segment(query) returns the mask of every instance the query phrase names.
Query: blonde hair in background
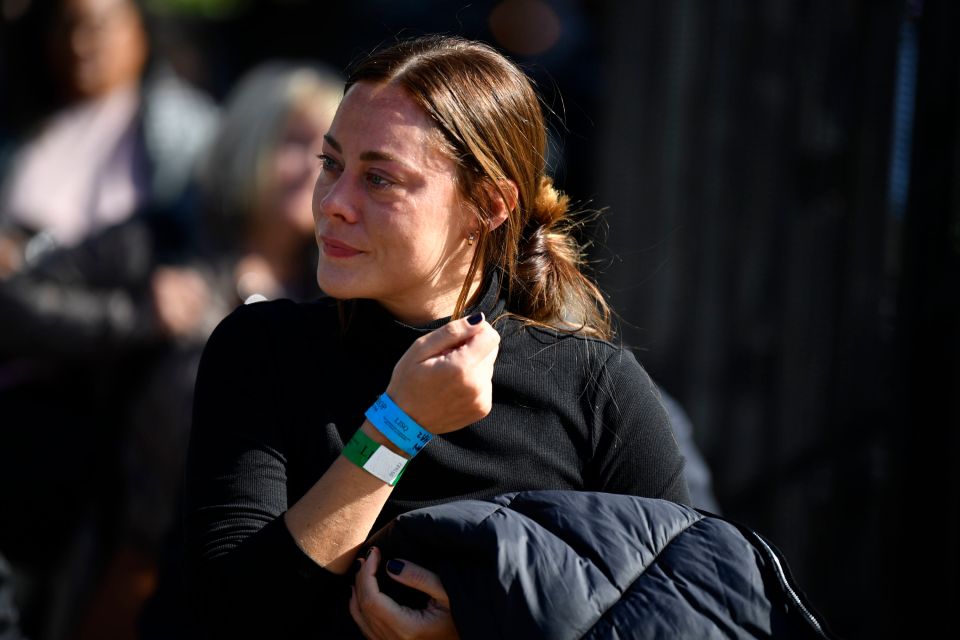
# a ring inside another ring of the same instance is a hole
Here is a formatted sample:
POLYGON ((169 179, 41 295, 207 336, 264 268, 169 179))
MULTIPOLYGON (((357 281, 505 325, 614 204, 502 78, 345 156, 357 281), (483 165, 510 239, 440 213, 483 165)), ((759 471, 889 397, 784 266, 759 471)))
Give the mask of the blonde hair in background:
POLYGON ((337 74, 319 64, 282 61, 263 62, 244 75, 226 98, 220 128, 200 169, 199 181, 219 226, 234 234, 242 234, 256 214, 257 195, 262 189, 270 154, 277 146, 285 124, 294 112, 317 113, 322 119, 331 120, 343 95, 343 81, 337 74))

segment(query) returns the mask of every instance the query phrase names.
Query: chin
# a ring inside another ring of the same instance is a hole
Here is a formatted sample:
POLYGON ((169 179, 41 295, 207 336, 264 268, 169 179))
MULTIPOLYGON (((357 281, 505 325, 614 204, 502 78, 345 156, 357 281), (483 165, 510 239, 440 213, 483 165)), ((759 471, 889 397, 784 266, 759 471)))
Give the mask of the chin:
POLYGON ((363 287, 359 286, 359 283, 353 282, 354 278, 345 277, 341 274, 333 274, 321 264, 317 271, 317 282, 319 287, 326 295, 340 300, 344 300, 363 297, 363 287))

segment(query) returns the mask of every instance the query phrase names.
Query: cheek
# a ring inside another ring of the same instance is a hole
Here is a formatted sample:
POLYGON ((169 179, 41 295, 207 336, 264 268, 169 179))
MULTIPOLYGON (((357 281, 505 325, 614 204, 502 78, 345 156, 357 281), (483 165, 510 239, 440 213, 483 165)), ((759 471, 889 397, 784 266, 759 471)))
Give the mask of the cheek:
POLYGON ((424 273, 433 271, 443 264, 449 252, 448 235, 446 226, 438 224, 421 224, 394 229, 389 237, 384 237, 384 243, 392 252, 395 257, 401 257, 407 268, 424 273))
POLYGON ((105 38, 98 52, 113 81, 119 81, 137 76, 142 66, 145 54, 142 34, 134 22, 116 26, 105 38))
POLYGON ((288 143, 280 146, 275 153, 274 162, 274 171, 279 183, 293 187, 300 187, 304 182, 309 182, 312 188, 312 181, 319 172, 319 162, 311 156, 307 148, 301 145, 288 143))
POLYGON ((312 210, 314 221, 318 221, 320 217, 320 204, 326 192, 326 188, 321 183, 321 178, 319 175, 314 184, 312 198, 312 210))

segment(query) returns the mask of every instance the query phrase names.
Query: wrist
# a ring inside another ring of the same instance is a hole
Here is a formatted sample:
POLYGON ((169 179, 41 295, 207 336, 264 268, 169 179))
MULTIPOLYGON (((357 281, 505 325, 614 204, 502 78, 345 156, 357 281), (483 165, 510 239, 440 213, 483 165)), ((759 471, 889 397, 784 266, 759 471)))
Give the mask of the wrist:
POLYGON ((410 456, 372 425, 369 420, 365 420, 360 428, 363 432, 366 435, 377 443, 388 448, 393 452, 408 458, 410 456))
POLYGON ((385 390, 384 392, 394 403, 398 407, 408 415, 413 420, 424 429, 430 431, 423 423, 419 421, 415 415, 408 410, 408 407, 416 403, 411 402, 409 397, 408 397, 396 389, 391 383, 385 390))
POLYGON ((399 448, 411 458, 417 455, 433 438, 434 434, 420 426, 417 422, 395 403, 388 393, 382 393, 365 413, 366 417, 370 424, 394 445, 399 448))
POLYGON ((362 428, 357 430, 352 438, 346 443, 342 452, 342 456, 357 466, 390 486, 394 486, 400 478, 409 462, 410 458, 392 451, 386 446, 381 445, 365 434, 362 428))

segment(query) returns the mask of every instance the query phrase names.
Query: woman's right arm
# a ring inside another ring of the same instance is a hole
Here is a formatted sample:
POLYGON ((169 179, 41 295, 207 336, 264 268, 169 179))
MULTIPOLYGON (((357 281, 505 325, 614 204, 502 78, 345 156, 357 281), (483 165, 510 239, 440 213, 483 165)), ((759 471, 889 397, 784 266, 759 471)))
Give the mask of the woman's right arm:
MULTIPOLYGON (((277 424, 280 414, 271 404, 278 395, 271 386, 284 380, 267 338, 272 330, 259 324, 268 306, 253 305, 239 310, 221 324, 208 342, 199 370, 188 468, 187 523, 188 546, 197 601, 202 609, 228 615, 243 606, 274 619, 292 620, 310 611, 314 617, 328 604, 337 612, 346 613, 350 584, 337 575, 346 572, 393 488, 340 456, 296 504, 287 506, 287 425, 277 424)), ((398 362, 387 392, 410 416, 435 433, 450 431, 475 421, 489 411, 491 396, 490 380, 499 337, 486 321, 475 325, 460 319, 418 340, 398 362)), ((362 427, 371 437, 382 438, 367 422, 362 427)))

